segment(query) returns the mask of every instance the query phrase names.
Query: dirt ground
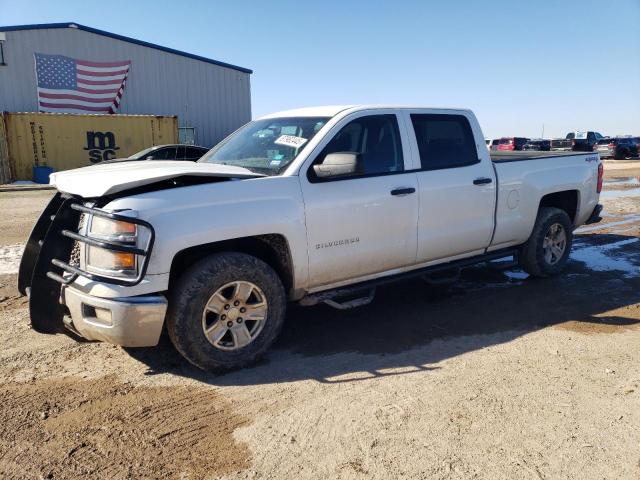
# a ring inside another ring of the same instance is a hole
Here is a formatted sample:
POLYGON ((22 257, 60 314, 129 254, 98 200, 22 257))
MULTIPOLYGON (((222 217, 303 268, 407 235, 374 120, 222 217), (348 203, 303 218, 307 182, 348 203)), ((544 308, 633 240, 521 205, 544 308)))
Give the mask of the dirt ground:
POLYGON ((17 296, 15 270, 21 246, 51 192, 0 192, 0 362, 0 478, 265 478, 558 479, 639 479, 640 470, 640 162, 605 162, 604 222, 578 229, 570 264, 561 276, 544 280, 529 279, 522 271, 485 266, 470 269, 451 288, 435 290, 416 280, 381 288, 372 305, 343 313, 324 306, 310 308, 290 307, 283 335, 264 361, 255 367, 220 376, 200 372, 182 361, 166 339, 155 349, 125 349, 101 343, 79 343, 64 335, 46 336, 29 330, 26 300, 17 296))

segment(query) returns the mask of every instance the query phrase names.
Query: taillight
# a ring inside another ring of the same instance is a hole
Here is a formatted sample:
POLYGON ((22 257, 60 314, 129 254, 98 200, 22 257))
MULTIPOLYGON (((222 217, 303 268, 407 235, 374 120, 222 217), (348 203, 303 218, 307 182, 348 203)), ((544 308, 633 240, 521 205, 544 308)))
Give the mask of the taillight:
POLYGON ((611 143, 607 145, 609 146, 607 147, 611 148, 615 148, 615 144, 613 143, 611 143))
POLYGON ((571 145, 573 146, 577 143, 576 142, 573 138, 571 141, 571 145))
POLYGON ((598 168, 598 172, 597 189, 597 193, 601 193, 603 184, 603 172, 604 168, 602 163, 599 163, 598 168))

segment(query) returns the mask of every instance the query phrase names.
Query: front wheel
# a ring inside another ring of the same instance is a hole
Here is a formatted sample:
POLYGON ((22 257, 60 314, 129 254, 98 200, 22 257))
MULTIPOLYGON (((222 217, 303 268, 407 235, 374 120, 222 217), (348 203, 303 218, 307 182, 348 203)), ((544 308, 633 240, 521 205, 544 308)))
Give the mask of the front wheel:
POLYGON ((546 277, 557 274, 564 269, 568 260, 572 244, 572 223, 567 213, 557 208, 549 207, 544 207, 539 210, 533 231, 530 237, 523 247, 520 256, 520 265, 529 274, 536 277, 546 277))
POLYGON ((191 363, 204 370, 219 372, 244 367, 256 361, 274 342, 283 325, 286 307, 286 299, 283 285, 275 271, 268 265, 255 257, 240 253, 219 253, 206 258, 186 271, 172 289, 167 320, 167 329, 172 342, 178 351, 191 363))

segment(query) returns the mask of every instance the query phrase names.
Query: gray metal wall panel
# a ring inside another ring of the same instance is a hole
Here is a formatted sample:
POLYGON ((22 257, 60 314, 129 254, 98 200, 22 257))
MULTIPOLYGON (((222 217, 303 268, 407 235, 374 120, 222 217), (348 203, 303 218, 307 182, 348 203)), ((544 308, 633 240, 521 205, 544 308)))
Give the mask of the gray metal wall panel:
POLYGON ((250 75, 247 73, 80 30, 67 28, 15 31, 6 32, 4 46, 6 66, 0 66, 0 111, 37 111, 37 96, 33 52, 59 54, 92 61, 107 61, 132 60, 132 65, 119 113, 140 114, 178 115, 180 126, 191 126, 197 129, 198 143, 207 146, 212 146, 231 132, 251 119, 250 75))

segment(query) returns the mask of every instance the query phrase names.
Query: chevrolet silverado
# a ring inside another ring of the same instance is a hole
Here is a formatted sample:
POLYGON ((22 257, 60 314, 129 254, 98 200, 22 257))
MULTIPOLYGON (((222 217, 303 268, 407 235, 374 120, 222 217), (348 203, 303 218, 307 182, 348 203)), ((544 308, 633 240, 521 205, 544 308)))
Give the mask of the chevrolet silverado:
POLYGON ((573 231, 580 225, 599 221, 602 166, 597 153, 488 152, 477 118, 470 110, 383 106, 311 107, 273 114, 248 123, 213 148, 197 162, 154 161, 105 164, 52 174, 51 181, 58 191, 33 228, 20 264, 19 290, 29 297, 31 326, 39 332, 68 334, 130 347, 156 346, 164 328, 178 351, 193 364, 205 370, 222 371, 251 364, 267 350, 281 330, 289 301, 309 305, 323 302, 337 308, 351 308, 371 302, 377 285, 413 276, 435 280, 449 278, 465 266, 510 257, 535 278, 560 273, 569 258, 573 231))

